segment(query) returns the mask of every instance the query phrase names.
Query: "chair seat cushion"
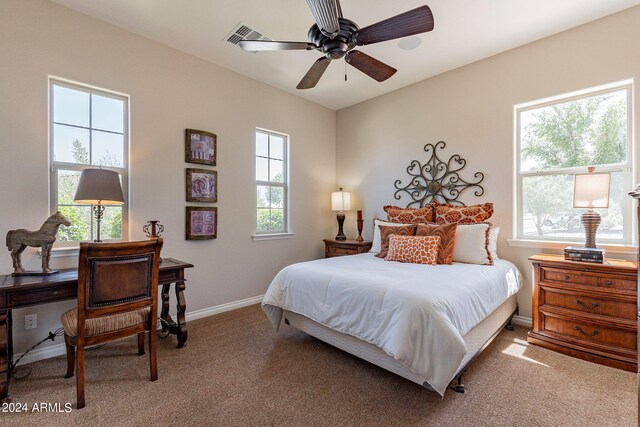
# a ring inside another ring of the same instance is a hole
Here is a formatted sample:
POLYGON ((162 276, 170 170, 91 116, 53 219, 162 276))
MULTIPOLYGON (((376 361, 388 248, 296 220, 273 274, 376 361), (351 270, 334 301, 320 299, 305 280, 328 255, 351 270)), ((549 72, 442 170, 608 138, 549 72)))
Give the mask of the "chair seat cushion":
MULTIPOLYGON (((85 324, 85 336, 92 336, 120 330, 135 326, 149 321, 151 311, 150 307, 145 307, 134 311, 96 318, 86 319, 85 324)), ((62 316, 61 321, 66 335, 72 337, 76 337, 78 320, 77 311, 76 307, 65 312, 62 316)))

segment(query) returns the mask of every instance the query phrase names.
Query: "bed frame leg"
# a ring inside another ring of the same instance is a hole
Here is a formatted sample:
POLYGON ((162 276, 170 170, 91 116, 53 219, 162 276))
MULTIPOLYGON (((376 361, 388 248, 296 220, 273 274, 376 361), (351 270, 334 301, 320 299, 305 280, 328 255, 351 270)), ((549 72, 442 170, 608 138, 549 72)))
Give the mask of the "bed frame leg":
POLYGON ((512 323, 512 318, 510 318, 506 326, 504 327, 509 331, 514 331, 514 327, 512 323))
POLYGON ((457 378, 457 382, 453 389, 454 389, 455 392, 463 394, 465 393, 465 387, 463 383, 462 385, 462 374, 460 374, 457 378))

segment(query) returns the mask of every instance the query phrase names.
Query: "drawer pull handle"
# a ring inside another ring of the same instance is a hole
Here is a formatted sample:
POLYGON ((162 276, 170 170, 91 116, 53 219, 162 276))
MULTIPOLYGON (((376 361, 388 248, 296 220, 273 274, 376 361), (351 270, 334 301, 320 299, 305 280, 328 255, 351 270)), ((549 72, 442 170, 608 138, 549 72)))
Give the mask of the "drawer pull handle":
POLYGON ((582 307, 589 310, 592 310, 598 307, 599 307, 599 303, 594 303, 589 306, 585 305, 580 299, 577 299, 575 303, 582 307))
POLYGON ((605 285, 608 286, 609 286, 613 285, 613 281, 609 280, 607 280, 606 282, 605 280, 605 285))
POLYGON ((599 334, 599 332, 598 330, 594 330, 591 334, 584 332, 580 326, 575 326, 575 330, 588 337, 593 337, 599 334))
POLYGON ((59 291, 55 290, 57 291, 53 291, 52 290, 51 295, 54 296, 59 294, 59 291))
POLYGON ((569 280, 570 278, 570 276, 568 275, 564 275, 564 280, 569 280))

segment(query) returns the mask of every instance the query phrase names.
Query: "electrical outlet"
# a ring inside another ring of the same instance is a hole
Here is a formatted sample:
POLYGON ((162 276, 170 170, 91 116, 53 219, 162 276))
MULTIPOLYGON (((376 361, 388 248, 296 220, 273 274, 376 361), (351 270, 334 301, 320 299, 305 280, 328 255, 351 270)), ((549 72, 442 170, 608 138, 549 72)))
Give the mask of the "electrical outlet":
POLYGON ((37 314, 33 314, 29 315, 26 315, 24 318, 25 326, 25 330, 28 330, 37 328, 37 314))

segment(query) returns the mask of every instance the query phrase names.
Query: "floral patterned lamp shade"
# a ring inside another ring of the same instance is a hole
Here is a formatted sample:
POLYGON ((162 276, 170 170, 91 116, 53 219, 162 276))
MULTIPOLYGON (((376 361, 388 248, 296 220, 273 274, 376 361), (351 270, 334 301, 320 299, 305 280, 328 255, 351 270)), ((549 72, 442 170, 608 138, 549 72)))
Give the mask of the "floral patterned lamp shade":
POLYGON ((84 169, 81 173, 76 193, 74 197, 74 202, 81 204, 89 204, 94 205, 93 209, 96 220, 97 230, 96 238, 93 242, 101 242, 100 235, 100 227, 104 212, 104 205, 121 205, 125 203, 119 176, 118 172, 102 169, 84 169))

